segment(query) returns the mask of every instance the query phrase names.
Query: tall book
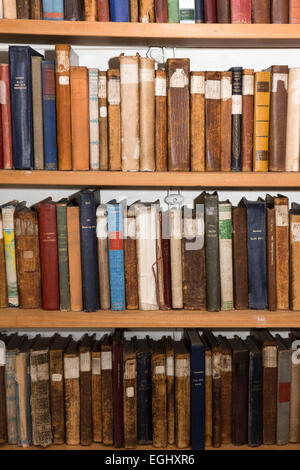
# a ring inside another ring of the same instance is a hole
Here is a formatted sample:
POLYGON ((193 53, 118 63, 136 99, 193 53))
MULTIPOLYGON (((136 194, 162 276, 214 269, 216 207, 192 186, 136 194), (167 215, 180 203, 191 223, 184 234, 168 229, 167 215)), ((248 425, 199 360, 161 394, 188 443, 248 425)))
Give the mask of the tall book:
POLYGON ((3 145, 3 169, 13 169, 13 159, 12 136, 12 129, 11 108, 10 87, 10 83, 9 64, 0 64, 0 78, 2 85, 2 97, 0 106, 1 110, 2 133, 3 145))
POLYGON ((232 440, 232 409, 233 405, 232 398, 232 350, 227 338, 221 335, 218 335, 218 339, 221 347, 221 440, 222 444, 231 444, 232 440))
POLYGON ((217 0, 217 22, 220 23, 231 23, 230 5, 231 1, 229 0, 217 0))
POLYGON ((279 334, 276 334, 275 339, 277 343, 278 351, 278 367, 277 390, 277 410, 276 433, 276 441, 277 445, 284 445, 288 444, 289 440, 290 407, 291 383, 291 362, 292 350, 290 346, 291 340, 282 338, 279 334))
POLYGON ((44 168, 44 131, 43 118, 44 120, 43 111, 43 94, 42 71, 42 56, 32 56, 31 59, 32 87, 32 107, 33 129, 34 157, 34 169, 40 170, 44 168))
POLYGON ((234 67, 230 70, 232 70, 232 128, 231 151, 231 171, 240 171, 242 167, 242 141, 241 143, 242 135, 242 83, 243 71, 242 67, 234 67))
POLYGON ((100 302, 100 306, 101 310, 108 310, 110 306, 109 266, 108 255, 108 243, 107 220, 107 209, 105 205, 98 206, 96 211, 97 223, 97 233, 98 255, 99 284, 100 302))
POLYGON ((232 106, 236 104, 235 101, 236 96, 232 96, 232 81, 233 75, 231 71, 221 72, 221 122, 220 126, 221 132, 221 136, 220 161, 221 171, 230 171, 231 166, 231 162, 232 130, 231 131, 232 123, 232 118, 233 112, 236 112, 236 108, 232 106))
POLYGON ((243 109, 242 119, 242 171, 252 171, 253 149, 253 125, 254 103, 254 69, 243 69, 242 86, 242 111, 243 109))
POLYGON ((30 15, 31 19, 41 20, 43 16, 43 13, 42 0, 31 0, 31 13, 30 15))
POLYGON ((163 236, 162 229, 163 231, 162 222, 162 214, 161 209, 162 208, 158 207, 158 213, 156 219, 156 255, 157 259, 156 263, 157 269, 157 279, 156 283, 157 287, 157 302, 160 309, 163 310, 169 309, 165 303, 165 293, 164 274, 163 251, 163 236))
POLYGON ((152 443, 152 401, 151 378, 151 353, 149 341, 148 337, 145 339, 137 340, 136 362, 137 372, 137 433, 138 443, 143 445, 152 443))
POLYGON ((99 162, 101 170, 107 170, 109 166, 108 157, 108 125, 107 102, 107 76, 106 71, 100 71, 99 74, 98 92, 99 118, 99 162))
POLYGON ((179 23, 179 0, 167 0, 168 2, 168 22, 171 23, 179 23))
POLYGON ((277 311, 277 295, 276 291, 277 287, 276 278, 276 236, 276 219, 274 203, 274 198, 268 194, 266 197, 266 223, 267 237, 266 241, 267 257, 267 280, 268 302, 268 307, 270 311, 277 311))
POLYGON ((54 61, 42 61, 42 92, 44 137, 44 169, 49 170, 57 170, 58 166, 57 143, 57 133, 56 110, 56 101, 55 78, 55 65, 54 61))
POLYGON ((264 71, 266 72, 255 72, 254 113, 253 158, 253 171, 268 171, 269 155, 269 128, 270 106, 271 75, 270 72, 264 71))
POLYGON ((16 0, 4 0, 3 3, 3 18, 6 19, 17 19, 17 9, 16 0))
POLYGON ((170 309, 172 304, 171 281, 171 271, 170 248, 170 224, 169 211, 164 211, 166 212, 161 212, 161 237, 162 253, 163 275, 163 280, 164 302, 165 308, 170 309))
POLYGON ((110 0, 110 20, 114 22, 129 22, 129 0, 110 0))
POLYGON ((63 199, 56 204, 57 228, 58 251, 59 273, 60 303, 60 310, 66 311, 70 310, 70 283, 69 270, 68 247, 67 217, 67 199, 63 199))
MULTIPOLYGON (((287 117, 286 147, 285 156, 285 171, 299 171, 300 143, 300 104, 298 98, 298 85, 300 78, 300 68, 291 68, 289 71, 288 96, 287 117)), ((300 12, 300 2, 299 4, 299 14, 300 12)), ((299 16, 299 23, 300 21, 300 14, 299 16)))
POLYGON ((180 23, 191 24, 195 23, 195 0, 179 0, 179 5, 180 23))
POLYGON ((275 231, 276 243, 275 247, 276 263, 276 290, 277 310, 287 310, 289 307, 289 233, 289 198, 280 195, 274 198, 275 216, 275 231))
POLYGON ((70 74, 71 94, 71 134, 72 156, 72 170, 89 170, 89 106, 88 83, 88 75, 87 68, 82 66, 71 66, 70 74))
POLYGON ((164 448, 168 445, 167 413, 166 372, 166 352, 163 340, 159 340, 157 341, 152 341, 151 344, 152 356, 151 360, 152 382, 152 419, 153 441, 153 447, 164 448))
POLYGON ((174 345, 174 340, 169 336, 167 337, 163 337, 165 351, 166 353, 166 382, 167 404, 167 436, 168 444, 173 445, 175 444, 175 385, 175 368, 174 345))
MULTIPOLYGON (((139 94, 140 112, 139 116, 140 126, 140 171, 155 171, 155 129, 154 125, 155 117, 155 64, 154 59, 139 57, 139 94)), ((153 13, 154 11, 154 2, 153 4, 153 13)))
POLYGON ((123 355, 124 335, 122 329, 116 329, 113 334, 112 339, 112 357, 113 365, 112 369, 113 381, 113 405, 114 413, 113 411, 114 443, 115 448, 124 448, 124 411, 123 386, 124 364, 123 355))
POLYGON ((89 137, 90 145, 90 170, 99 170, 99 122, 98 99, 98 81, 99 69, 95 68, 88 69, 89 87, 89 125, 90 139, 89 137))
POLYGON ((64 1, 62 0, 43 0, 42 2, 43 14, 43 19, 46 20, 51 20, 60 21, 64 20, 64 1))
POLYGON ((271 0, 271 23, 276 24, 284 24, 289 23, 289 3, 284 0, 271 0))
POLYGON ((83 7, 84 5, 82 0, 64 0, 64 6, 65 20, 70 21, 83 21, 84 19, 84 11, 83 7))
MULTIPOLYGON (((292 356, 291 364, 291 372, 290 395, 290 402, 289 425, 289 442, 294 443, 300 443, 300 422, 299 418, 300 412, 300 399, 298 391, 299 391, 300 369, 300 365, 299 361, 295 361, 292 356)), ((293 329, 289 335, 289 337, 292 342, 291 347, 292 355, 294 355, 298 358, 299 356, 298 342, 300 338, 298 329, 296 330, 293 329)))
POLYGON ((0 308, 7 308, 8 306, 8 299, 7 284, 6 273, 5 256, 5 252, 3 235, 3 231, 2 214, 0 214, 0 308))
POLYGON ((217 23, 217 5, 216 0, 204 0, 204 5, 205 19, 205 23, 217 23))
POLYGON ((290 0, 289 5, 289 22, 293 24, 299 24, 300 22, 300 4, 299 0, 290 0))
POLYGON ((110 335, 105 334, 100 342, 101 348, 101 374, 102 402, 102 440, 104 445, 112 445, 114 442, 114 434, 113 430, 114 422, 113 393, 113 368, 112 345, 112 339, 110 335))
POLYGON ((158 23, 167 23, 168 21, 168 4, 167 0, 155 0, 155 21, 158 23))
POLYGON ((180 207, 175 206, 170 208, 169 212, 170 222, 170 251, 171 273, 172 304, 172 308, 183 309, 183 284, 182 261, 182 215, 180 207))
POLYGON ((34 148, 33 125, 32 83, 32 71, 31 58, 35 56, 42 57, 42 55, 28 46, 9 46, 9 53, 10 86, 11 98, 12 124, 13 159, 14 169, 32 169, 34 165, 34 148))
POLYGON ((247 310, 249 305, 248 300, 248 272, 247 239, 247 213, 245 207, 232 207, 232 237, 233 259, 233 274, 234 296, 234 305, 237 310, 247 310))
POLYGON ((97 15, 98 21, 110 21, 110 15, 109 4, 109 0, 97 0, 97 15))
POLYGON ((133 340, 125 340, 123 348, 123 405, 124 413, 124 447, 128 449, 132 449, 136 447, 138 435, 137 434, 137 377, 136 354, 136 348, 135 341, 133 340))
POLYGON ((205 129, 206 141, 205 145, 206 149, 206 171, 219 171, 221 167, 220 155, 221 143, 221 72, 206 72, 205 93, 205 129))
POLYGON ((7 442, 7 432, 6 411, 6 391, 5 378, 6 356, 6 346, 3 335, 0 335, 0 442, 3 443, 7 442))
POLYGON ((300 262, 299 264, 300 256, 300 205, 296 203, 293 203, 289 212, 289 231, 290 253, 290 309, 295 311, 300 309, 300 291, 297 280, 299 278, 300 270, 300 262))
POLYGON ((271 0, 252 0, 252 23, 256 23, 265 24, 270 23, 271 9, 271 0))
POLYGON ((125 275, 126 309, 132 310, 137 310, 139 305, 138 294, 138 280, 137 257, 136 225, 135 204, 127 208, 126 215, 124 218, 124 257, 125 275))
POLYGON ((233 280, 233 269, 232 256, 233 252, 232 247, 232 207, 230 201, 220 202, 218 206, 219 232, 219 246, 220 268, 221 298, 221 310, 232 310, 234 307, 233 280))
POLYGON ((189 85, 190 59, 167 59, 168 88, 168 167, 169 171, 189 171, 190 167, 189 149, 190 145, 190 100, 189 85))
POLYGON ((15 307, 19 306, 19 298, 17 281, 16 262, 15 234, 14 218, 14 214, 18 203, 18 201, 13 201, 10 203, 6 204, 1 208, 2 214, 2 223, 4 244, 5 262, 6 273, 8 306, 15 307))
POLYGON ((138 0, 129 0, 130 14, 130 22, 135 22, 135 23, 139 21, 139 4, 138 0))
POLYGON ((204 334, 200 335, 201 340, 204 345, 205 349, 205 447, 212 447, 212 351, 209 342, 204 334))
POLYGON ((205 171, 205 72, 191 72, 190 87, 191 113, 190 117, 191 121, 191 171, 205 171))
POLYGON ((92 415, 93 437, 93 441, 98 443, 102 442, 102 407, 101 409, 102 401, 102 394, 101 371, 101 358, 100 341, 95 340, 92 345, 91 351, 92 367, 92 415))
POLYGON ((287 120, 288 90, 288 81, 289 71, 288 66, 274 66, 270 69, 272 73, 271 78, 271 85, 272 83, 270 102, 270 156, 269 167, 270 171, 285 171, 285 158, 286 142, 287 120))
POLYGON ((79 207, 74 206, 72 204, 67 206, 67 229, 68 251, 69 272, 70 292, 70 307, 71 311, 82 311, 83 306, 82 293, 82 279, 81 256, 81 250, 77 248, 80 246, 80 214, 79 207))
POLYGON ((190 368, 190 353, 184 340, 179 341, 175 341, 174 345, 175 365, 175 420, 176 442, 176 447, 180 449, 188 447, 190 443, 190 427, 191 419, 190 396, 191 385, 190 368))
POLYGON ((107 90, 108 112, 108 135, 109 157, 109 167, 110 171, 121 171, 121 110, 120 103, 121 105, 120 86, 120 71, 117 69, 109 69, 107 72, 107 90))
POLYGON ((97 4, 96 0, 84 0, 85 19, 85 21, 96 21, 97 19, 97 4))
POLYGON ((195 0, 195 23, 204 23, 204 0, 195 0))
POLYGON ((3 18, 3 1, 0 1, 0 18, 3 18))
POLYGON ((65 436, 66 444, 71 445, 80 445, 80 394, 79 363, 78 342, 73 339, 72 338, 64 352, 64 386, 65 408, 65 436))
POLYGON ((80 441, 81 445, 90 445, 92 442, 93 433, 92 418, 92 371, 91 348, 95 338, 95 334, 91 335, 85 334, 81 339, 79 343, 79 362, 80 384, 80 441))
POLYGON ((155 19, 154 0, 140 0, 139 5, 139 21, 142 23, 152 23, 156 20, 155 19))
POLYGON ((166 70, 162 69, 158 69, 155 73, 155 159, 156 171, 167 171, 167 101, 167 83, 166 70))
POLYGON ((263 385, 263 361, 262 352, 251 336, 247 336, 246 342, 249 352, 249 376, 248 409, 248 444, 252 447, 260 446, 262 443, 263 435, 262 437, 263 401, 262 389, 263 385))

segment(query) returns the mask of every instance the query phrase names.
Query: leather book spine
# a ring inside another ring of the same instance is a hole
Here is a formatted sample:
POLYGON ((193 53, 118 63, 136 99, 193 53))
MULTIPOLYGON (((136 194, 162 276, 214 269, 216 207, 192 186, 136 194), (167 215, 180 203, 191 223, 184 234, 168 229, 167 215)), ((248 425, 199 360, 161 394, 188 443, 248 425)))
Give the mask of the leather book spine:
POLYGON ((17 9, 16 0, 4 0, 3 3, 3 18, 6 19, 17 19, 17 9))
POLYGON ((137 0, 129 0, 130 4, 129 3, 130 11, 130 22, 139 22, 139 1, 137 0))
POLYGON ((108 134, 109 156, 109 171, 121 171, 121 111, 120 104, 121 106, 120 87, 120 71, 117 69, 111 69, 107 71, 107 83, 108 91, 107 89, 108 107, 108 134))
POLYGON ((249 306, 248 299, 248 272, 247 265, 248 267, 247 252, 247 216, 245 208, 233 208, 232 214, 233 230, 232 236, 233 238, 233 271, 234 293, 234 305, 237 310, 247 310, 249 306))
POLYGON ((52 444, 53 438, 51 426, 50 397, 49 356, 48 351, 46 348, 45 350, 31 351, 30 354, 30 365, 31 387, 31 399, 32 421, 33 445, 39 445, 43 447, 46 447, 52 444))
POLYGON ((171 23, 179 23, 179 0, 167 0, 168 2, 168 22, 171 23))
POLYGON ((108 233, 108 248, 109 270, 110 289, 111 309, 119 311, 125 310, 126 306, 125 295, 125 280, 124 257, 124 217, 122 204, 108 204, 107 207, 108 233))
MULTIPOLYGON (((69 45, 56 45, 55 49, 56 65, 56 103, 57 125, 57 138, 58 160, 58 170, 72 170, 71 155, 71 105, 70 82, 70 57, 71 51, 69 45)), ((67 13, 65 10, 65 18, 67 21, 67 13)))
POLYGON ((31 19, 40 20, 44 19, 43 18, 43 15, 42 0, 31 0, 31 19))
POLYGON ((166 353, 166 382, 167 404, 167 439, 169 445, 175 445, 175 369, 174 348, 172 344, 167 348, 166 353))
POLYGON ((126 307, 129 310, 136 310, 139 308, 138 289, 137 259, 136 240, 136 220, 134 211, 127 210, 127 216, 124 221, 125 227, 124 231, 126 235, 124 242, 124 255, 125 277, 126 307))
POLYGON ((41 271, 42 277, 42 288, 43 308, 46 310, 59 310, 59 278, 58 255, 58 242, 57 233, 56 210, 56 205, 53 203, 43 203, 39 205, 39 220, 40 242, 41 271))
POLYGON ((113 407, 114 411, 113 415, 114 425, 114 446, 117 448, 123 448, 125 443, 124 442, 124 434, 125 430, 124 425, 124 401, 127 398, 123 398, 124 393, 123 390, 123 377, 124 373, 123 360, 123 338, 119 341, 115 341, 113 338, 112 348, 113 366, 112 370, 113 378, 113 407))
POLYGON ((110 290, 109 281, 110 283, 109 274, 108 247, 107 222, 107 212, 106 207, 98 206, 96 214, 97 218, 97 232, 98 252, 98 256, 99 282, 100 302, 100 306, 101 310, 110 310, 110 290))
POLYGON ((172 308, 177 309, 183 309, 183 289, 182 266, 182 219, 181 210, 178 206, 170 209, 169 213, 170 219, 170 249, 171 271, 172 304, 172 308))
POLYGON ((230 4, 230 0, 217 0, 217 23, 231 23, 230 4))
POLYGON ((17 280, 16 262, 15 249, 15 235, 14 218, 15 206, 2 207, 2 220, 3 234, 4 244, 5 260, 6 274, 7 288, 8 306, 15 307, 19 306, 19 298, 17 280))
POLYGON ((82 284, 81 263, 80 238, 80 232, 79 207, 67 207, 67 226, 68 248, 69 271, 70 289, 70 307, 71 311, 82 311, 83 306, 82 301, 82 284))
POLYGON ((231 0, 231 23, 246 24, 250 24, 251 22, 251 0, 231 0))
MULTIPOLYGON (((289 442, 294 443, 300 443, 300 423, 299 419, 300 409, 299 384, 300 380, 300 364, 295 362, 292 359, 291 363, 291 374, 290 403, 289 426, 289 442)), ((296 351, 295 347, 292 347, 292 352, 296 351)), ((294 215, 290 217, 295 217, 294 215)))
POLYGON ((232 131, 231 154, 231 171, 241 171, 242 167, 242 67, 233 67, 232 70, 232 131))
POLYGON ((271 23, 276 24, 288 24, 289 22, 289 3, 284 0, 271 0, 271 23))
POLYGON ((138 443, 144 445, 152 443, 152 412, 151 389, 151 354, 148 352, 140 352, 137 349, 137 427, 138 443))
POLYGON ((97 0, 97 15, 98 21, 105 22, 109 22, 110 20, 109 0, 97 0))
POLYGON ((275 235, 276 243, 275 247, 276 261, 276 288, 277 310, 289 310, 289 201, 287 197, 274 197, 275 215, 275 235))
POLYGON ((176 443, 176 447, 180 449, 187 448, 190 444, 190 430, 191 420, 190 397, 190 355, 189 351, 184 354, 175 354, 175 423, 176 443))
POLYGON ((85 347, 81 346, 79 351, 80 377, 80 444, 86 446, 90 445, 92 442, 93 427, 92 426, 92 375, 91 352, 90 347, 85 347))
POLYGON ((139 98, 140 108, 139 112, 140 130, 140 171, 155 171, 155 129, 154 125, 155 117, 155 63, 153 59, 139 57, 139 98))
POLYGON ((157 70, 155 73, 155 159, 156 171, 167 171, 167 157, 168 159, 167 151, 168 153, 167 144, 167 79, 165 70, 157 70))
POLYGON ((12 130, 11 107, 10 89, 9 64, 0 64, 0 79, 2 84, 1 101, 0 107, 1 107, 2 134, 3 144, 3 169, 13 169, 13 159, 12 136, 12 130))
POLYGON ((205 23, 217 23, 217 7, 216 0, 204 0, 204 5, 205 19, 205 23))
POLYGON ((51 415, 53 439, 54 444, 65 444, 65 412, 64 391, 63 350, 49 350, 50 389, 51 407, 51 415))
POLYGON ((287 119, 288 86, 288 77, 289 71, 287 66, 272 66, 272 73, 271 82, 272 84, 270 102, 270 154, 269 171, 285 171, 285 159, 286 141, 287 119))
POLYGON ((205 253, 206 257, 207 295, 207 311, 219 311, 221 303, 220 267, 219 258, 219 241, 218 218, 218 199, 216 195, 207 195, 205 198, 205 253))
POLYGON ((232 408, 233 404, 232 397, 232 355, 230 351, 223 350, 221 356, 221 439, 222 445, 231 444, 232 440, 232 408))
POLYGON ((163 270, 164 288, 163 286, 164 294, 164 304, 167 309, 171 309, 172 302, 171 295, 171 275, 170 252, 170 247, 169 224, 169 213, 165 211, 162 215, 161 233, 162 235, 162 254, 163 270))
MULTIPOLYGON (((54 61, 42 61, 42 88, 43 86, 42 94, 43 108, 44 140, 44 161, 40 163, 47 170, 57 170, 58 165, 57 144, 56 108, 55 72, 55 65, 54 61)), ((35 158, 35 164, 36 162, 36 156, 35 158)))
POLYGON ((6 387, 5 383, 6 355, 6 349, 4 341, 0 341, 0 355, 1 353, 0 362, 0 443, 7 443, 7 426, 6 405, 6 387))
POLYGON ((5 254, 3 234, 2 213, 0 216, 0 308, 8 308, 7 285, 6 275, 5 254))
POLYGON ((81 0, 64 0, 64 4, 65 18, 66 21, 83 21, 84 19, 84 14, 83 1, 81 0))
POLYGON ((44 146, 43 123, 43 111, 42 88, 42 57, 36 56, 31 58, 32 86, 32 95, 33 117, 33 132, 34 154, 34 169, 38 170, 42 170, 44 167, 44 146))
POLYGON ((123 377, 123 396, 124 418, 124 445, 125 449, 132 449, 136 448, 137 444, 137 392, 136 369, 136 352, 127 355, 124 350, 123 357, 123 366, 124 370, 123 377))
POLYGON ((95 68, 88 69, 89 85, 89 131, 90 135, 89 139, 90 151, 90 170, 99 170, 99 122, 98 99, 98 80, 99 70, 95 68))
POLYGON ((129 0, 124 0, 120 2, 119 0, 110 0, 110 9, 111 21, 116 22, 129 22, 129 0))
POLYGON ((232 210, 231 203, 227 202, 219 204, 219 212, 218 216, 219 222, 219 246, 220 268, 221 294, 221 310, 234 310, 233 287, 233 283, 232 244, 232 210))
POLYGON ((299 24, 300 22, 300 1, 298 0, 290 0, 289 5, 289 23, 295 24, 299 24))
POLYGON ((101 351, 92 351, 92 414, 93 436, 93 442, 102 443, 102 412, 101 405, 102 401, 101 396, 102 396, 101 381, 101 351))
POLYGON ((242 171, 252 171, 253 149, 253 126, 254 104, 254 70, 250 69, 243 69, 242 86, 242 154, 242 171))
POLYGON ((15 216, 16 253, 17 276, 18 280, 19 300, 20 308, 41 308, 42 303, 41 292, 40 252, 39 245, 38 219, 35 211, 25 212, 26 213, 17 212, 15 216))
POLYGON ((96 0, 84 0, 85 22, 86 21, 93 21, 91 22, 97 21, 97 4, 96 0))
POLYGON ((219 347, 212 349, 212 446, 216 448, 220 448, 222 443, 221 440, 221 388, 222 384, 221 379, 221 352, 219 347))
POLYGON ((108 139, 108 124, 107 101, 107 75, 105 71, 99 71, 99 88, 98 92, 99 104, 99 150, 100 170, 106 170, 109 168, 108 139))
POLYGON ((101 386, 102 390, 102 438, 104 445, 113 445, 114 441, 113 426, 114 420, 113 397, 113 388, 112 355, 112 351, 111 346, 101 346, 101 376, 102 382, 101 386))
POLYGON ((68 247, 67 224, 67 209, 66 204, 57 204, 56 208, 57 222, 58 251, 59 271, 60 304, 60 310, 65 311, 70 311, 70 287, 69 270, 68 247))
POLYGON ((263 349, 263 444, 268 445, 276 444, 276 417, 277 409, 276 407, 277 397, 277 346, 264 346, 263 349))
POLYGON ((18 0, 16 1, 17 15, 17 19, 30 19, 30 0, 18 0))
POLYGON ((72 170, 89 170, 89 103, 88 80, 87 67, 72 66, 70 74, 71 90, 71 130, 72 152, 72 170))
POLYGON ((233 369, 232 374, 232 403, 234 403, 232 417, 232 443, 237 446, 242 445, 246 445, 248 441, 248 429, 247 425, 248 407, 248 382, 249 360, 249 351, 233 351, 233 356, 232 365, 233 369))
MULTIPOLYGON (((289 71, 288 98, 287 119, 286 147, 285 158, 285 171, 299 171, 299 165, 300 151, 299 147, 300 133, 300 107, 297 99, 298 85, 300 78, 300 68, 291 68, 289 71)), ((300 1, 299 3, 299 24, 300 22, 300 1)))
POLYGON ((278 349, 278 372, 277 395, 277 410, 276 433, 276 445, 287 445, 289 441, 289 433, 290 411, 291 371, 291 358, 292 350, 282 350, 278 349))
POLYGON ((53 20, 60 21, 64 20, 64 1, 62 0, 42 0, 42 4, 43 18, 45 20, 53 20))
POLYGON ((221 115, 221 121, 220 126, 221 138, 220 149, 221 171, 230 171, 231 167, 231 150, 236 151, 236 148, 234 140, 235 134, 235 123, 237 120, 235 117, 238 110, 235 101, 238 96, 232 93, 236 91, 232 86, 237 84, 232 82, 235 77, 234 72, 226 71, 221 73, 221 107, 220 111, 221 115))
POLYGON ((255 23, 266 24, 270 23, 271 8, 270 3, 271 0, 252 0, 252 23, 255 23))
POLYGON ((7 436, 7 440, 8 444, 18 444, 17 414, 16 401, 16 374, 15 365, 16 351, 6 351, 5 379, 6 395, 7 436))
POLYGON ((212 445, 212 414, 212 355, 211 350, 205 350, 205 447, 211 447, 212 445))
POLYGON ((206 139, 206 171, 220 171, 221 167, 220 155, 221 145, 221 72, 206 72, 205 95, 205 111, 206 127, 205 131, 206 139))
POLYGON ((19 353, 15 357, 16 400, 17 414, 18 440, 18 445, 23 448, 27 448, 32 444, 31 421, 30 396, 30 363, 29 354, 25 352, 19 353))
POLYGON ((276 290, 277 286, 276 281, 276 233, 275 208, 268 208, 267 206, 266 213, 267 235, 267 279, 268 301, 268 307, 270 311, 276 311, 277 309, 276 290))
POLYGON ((122 166, 122 171, 139 171, 140 150, 139 129, 139 83, 138 56, 127 57, 125 56, 120 56, 120 78, 121 100, 121 138, 122 146, 121 150, 122 166))
POLYGON ((155 0, 155 21, 158 23, 167 23, 168 21, 168 5, 167 0, 155 0))
POLYGON ((270 106, 271 72, 256 72, 255 77, 254 111, 254 116, 253 159, 253 171, 268 171, 269 153, 269 128, 270 106))
POLYGON ((199 172, 205 171, 205 72, 191 72, 190 90, 191 110, 191 152, 191 171, 199 172))
POLYGON ((256 447, 262 445, 262 417, 263 413, 262 406, 262 382, 263 378, 262 357, 262 352, 255 353, 249 352, 249 388, 248 421, 248 443, 250 447, 256 447))
POLYGON ((152 419, 153 441, 153 446, 159 448, 166 448, 168 444, 167 414, 167 404, 166 381, 166 358, 165 354, 152 354, 151 371, 152 369, 152 419))
POLYGON ((168 89, 168 167, 169 171, 190 171, 190 102, 189 83, 190 63, 190 59, 167 59, 168 89))
POLYGON ((79 371, 79 354, 64 354, 64 384, 65 406, 65 439, 67 445, 80 445, 80 394, 79 371))
POLYGON ((195 23, 204 23, 204 0, 195 0, 195 23))
POLYGON ((139 5, 139 21, 142 23, 152 23, 155 21, 154 0, 140 0, 139 5))
POLYGON ((300 275, 300 215, 290 213, 290 309, 294 311, 300 310, 300 291, 298 287, 297 281, 300 275))

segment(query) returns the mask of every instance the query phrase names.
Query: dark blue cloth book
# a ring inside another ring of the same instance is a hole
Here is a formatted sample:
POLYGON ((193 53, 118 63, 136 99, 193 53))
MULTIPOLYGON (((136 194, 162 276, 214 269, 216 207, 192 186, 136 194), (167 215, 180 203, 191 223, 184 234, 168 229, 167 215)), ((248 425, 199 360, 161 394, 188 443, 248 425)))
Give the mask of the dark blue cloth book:
POLYGON ((152 441, 152 403, 151 380, 152 380, 151 373, 151 353, 148 339, 144 339, 140 340, 137 340, 137 422, 138 444, 150 444, 152 441))
POLYGON ((204 17, 204 0, 195 0, 195 22, 198 23, 203 23, 205 22, 204 17))
POLYGON ((28 46, 9 46, 9 53, 10 86, 11 96, 12 124, 13 158, 13 164, 15 169, 25 170, 26 169, 32 169, 34 164, 33 118, 32 97, 32 79, 31 56, 43 56, 28 46))
POLYGON ((231 171, 241 171, 242 165, 242 85, 243 67, 234 67, 230 69, 232 72, 232 121, 231 156, 231 171))
POLYGON ((262 408, 263 404, 263 394, 262 390, 263 384, 263 375, 262 352, 251 336, 247 336, 246 343, 249 350, 249 392, 248 415, 248 444, 251 446, 258 446, 262 444, 263 436, 263 419, 262 421, 263 412, 262 408))
POLYGON ((129 4, 129 0, 110 0, 110 15, 111 21, 116 22, 129 22, 130 20, 129 4))
POLYGON ((48 61, 44 60, 42 63, 42 91, 43 113, 44 135, 44 166, 45 170, 56 170, 58 158, 57 151, 57 141, 56 118, 56 104, 55 81, 55 61, 48 61))

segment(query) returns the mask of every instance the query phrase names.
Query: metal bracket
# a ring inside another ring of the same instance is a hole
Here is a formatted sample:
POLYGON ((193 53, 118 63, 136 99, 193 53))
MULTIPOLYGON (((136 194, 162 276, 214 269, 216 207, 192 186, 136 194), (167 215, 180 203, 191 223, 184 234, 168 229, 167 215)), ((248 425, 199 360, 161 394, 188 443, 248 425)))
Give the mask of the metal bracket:
POLYGON ((168 55, 167 50, 171 49, 173 52, 173 58, 175 58, 176 52, 176 48, 169 48, 156 46, 154 47, 149 47, 147 52, 146 55, 147 57, 152 59, 158 64, 165 64, 168 58, 168 55))
POLYGON ((169 208, 174 207, 179 207, 179 208, 183 205, 184 199, 183 195, 181 193, 181 189, 171 188, 168 190, 168 193, 164 200, 169 207, 169 208), (176 190, 176 194, 175 192, 176 190))

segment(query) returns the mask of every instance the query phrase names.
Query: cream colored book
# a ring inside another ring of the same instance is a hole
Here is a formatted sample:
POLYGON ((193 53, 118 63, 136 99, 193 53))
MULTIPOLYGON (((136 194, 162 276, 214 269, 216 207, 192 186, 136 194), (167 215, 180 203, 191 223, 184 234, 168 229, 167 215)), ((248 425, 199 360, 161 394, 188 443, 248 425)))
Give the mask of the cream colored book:
POLYGON ((90 129, 90 170, 99 170, 99 127, 98 104, 98 78, 99 70, 96 68, 91 68, 88 70, 89 78, 89 107, 90 129))
POLYGON ((299 171, 300 143, 300 72, 300 68, 291 68, 289 71, 288 102, 287 119, 286 153, 286 171, 299 171))
POLYGON ((155 145, 154 141, 155 137, 155 130, 154 126, 155 122, 155 69, 154 67, 155 63, 153 59, 139 57, 139 79, 140 123, 140 143, 141 147, 140 154, 140 171, 155 171, 155 145))
POLYGON ((219 203, 219 248, 220 266, 221 288, 221 310, 233 310, 234 306, 233 293, 233 273, 232 250, 232 208, 231 203, 228 201, 223 203, 219 203))
POLYGON ((3 18, 3 0, 0 0, 0 19, 3 18))
POLYGON ((170 209, 170 248, 171 270, 171 280, 172 302, 172 307, 176 309, 183 309, 183 290, 182 267, 182 213, 180 207, 174 207, 170 209))
POLYGON ((3 18, 6 19, 17 19, 17 13, 16 0, 3 0, 3 18))
POLYGON ((15 235, 14 219, 14 215, 17 204, 17 201, 13 201, 12 203, 9 203, 2 207, 2 215, 3 233, 5 254, 6 270, 7 283, 8 301, 9 306, 14 307, 19 306, 19 300, 17 280, 16 263, 15 235))
POLYGON ((109 273, 108 248, 108 240, 107 217, 107 210, 105 205, 99 205, 96 212, 97 222, 97 232, 98 252, 98 256, 99 278, 100 300, 100 306, 101 310, 106 310, 110 309, 110 296, 109 273))

